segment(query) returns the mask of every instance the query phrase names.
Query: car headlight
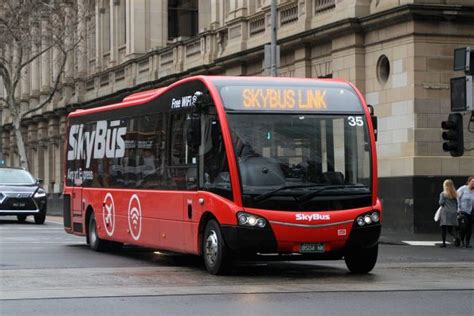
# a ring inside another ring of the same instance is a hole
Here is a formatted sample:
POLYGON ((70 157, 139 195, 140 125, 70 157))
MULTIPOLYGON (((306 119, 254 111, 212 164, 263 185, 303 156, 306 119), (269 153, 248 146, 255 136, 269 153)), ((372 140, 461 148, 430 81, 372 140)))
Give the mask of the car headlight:
POLYGON ((40 188, 41 189, 38 189, 36 193, 34 195, 35 198, 41 198, 46 196, 46 192, 45 190, 40 188))
POLYGON ((246 226, 253 227, 263 228, 266 226, 267 222, 264 218, 251 214, 243 212, 238 212, 237 214, 238 224, 242 226, 246 226))

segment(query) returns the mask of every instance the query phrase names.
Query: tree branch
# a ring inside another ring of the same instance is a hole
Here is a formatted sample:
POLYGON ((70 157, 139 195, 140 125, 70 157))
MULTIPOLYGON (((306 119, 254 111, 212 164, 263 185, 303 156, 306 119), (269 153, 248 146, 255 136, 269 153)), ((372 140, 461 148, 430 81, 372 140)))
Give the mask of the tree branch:
POLYGON ((51 45, 50 45, 41 51, 37 53, 31 57, 19 66, 20 70, 27 66, 34 60, 37 58, 38 58, 53 47, 52 43, 51 45))
POLYGON ((11 89, 11 81, 10 74, 8 69, 5 65, 1 64, 0 65, 0 77, 3 78, 3 83, 5 87, 8 91, 11 89))
POLYGON ((5 26, 4 27, 8 30, 8 32, 12 37, 15 41, 19 41, 20 40, 17 36, 14 31, 11 27, 11 26, 7 21, 0 17, 0 24, 5 26))
POLYGON ((55 79, 55 81, 53 89, 45 100, 38 105, 31 109, 21 114, 21 119, 22 119, 31 113, 37 111, 46 105, 50 102, 57 91, 60 83, 62 74, 63 74, 64 70, 67 60, 67 54, 62 48, 61 50, 63 54, 63 59, 61 65, 61 66, 55 79))

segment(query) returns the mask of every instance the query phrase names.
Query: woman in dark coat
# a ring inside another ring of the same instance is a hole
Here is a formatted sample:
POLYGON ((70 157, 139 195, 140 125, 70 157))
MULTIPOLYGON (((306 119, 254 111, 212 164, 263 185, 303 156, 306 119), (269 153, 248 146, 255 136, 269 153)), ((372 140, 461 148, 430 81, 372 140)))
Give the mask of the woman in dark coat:
POLYGON ((442 248, 446 247, 446 233, 448 232, 455 240, 455 245, 459 247, 459 240, 456 234, 456 228, 458 224, 457 219, 457 211, 458 207, 457 200, 458 195, 455 188, 452 180, 449 179, 444 181, 443 186, 443 192, 440 193, 439 205, 442 207, 440 213, 440 224, 442 231, 442 248))

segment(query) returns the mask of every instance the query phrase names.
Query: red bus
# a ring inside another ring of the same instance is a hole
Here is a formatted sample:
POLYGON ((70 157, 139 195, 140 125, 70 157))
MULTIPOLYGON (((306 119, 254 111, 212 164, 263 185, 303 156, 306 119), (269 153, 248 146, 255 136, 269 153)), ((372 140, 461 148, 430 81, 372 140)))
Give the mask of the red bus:
POLYGON ((66 232, 85 237, 91 248, 98 251, 106 251, 130 244, 166 251, 202 255, 207 270, 213 274, 225 273, 235 258, 253 258, 293 260, 344 259, 349 270, 356 273, 367 273, 373 269, 377 258, 382 213, 381 204, 377 196, 377 171, 374 126, 375 118, 358 90, 351 84, 341 80, 247 77, 194 76, 177 82, 167 87, 127 97, 122 103, 91 109, 75 111, 68 116, 65 152, 64 223, 66 232))

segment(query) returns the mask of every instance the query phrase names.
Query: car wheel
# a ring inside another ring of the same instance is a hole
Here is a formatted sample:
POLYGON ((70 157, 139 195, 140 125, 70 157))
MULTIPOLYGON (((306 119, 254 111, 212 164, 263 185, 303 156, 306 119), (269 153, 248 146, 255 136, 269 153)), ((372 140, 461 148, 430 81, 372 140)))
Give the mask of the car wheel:
POLYGON ((352 273, 361 274, 365 274, 371 271, 374 267, 376 263, 378 254, 378 245, 368 248, 352 248, 347 251, 344 257, 345 262, 347 267, 352 273))
POLYGON ((27 215, 17 215, 17 219, 19 223, 24 223, 26 221, 27 215))
POLYGON ((44 224, 46 216, 46 212, 41 212, 38 214, 34 215, 34 218, 35 224, 44 224))
POLYGON ((89 246, 94 250, 100 252, 102 252, 106 250, 106 241, 99 238, 97 232, 97 227, 94 213, 92 213, 89 220, 88 228, 87 235, 88 233, 89 246))
POLYGON ((224 274, 227 272, 230 265, 229 255, 229 251, 223 239, 220 228, 219 224, 214 220, 210 220, 207 224, 204 232, 202 248, 203 250, 203 256, 206 268, 208 272, 215 275, 224 274))

